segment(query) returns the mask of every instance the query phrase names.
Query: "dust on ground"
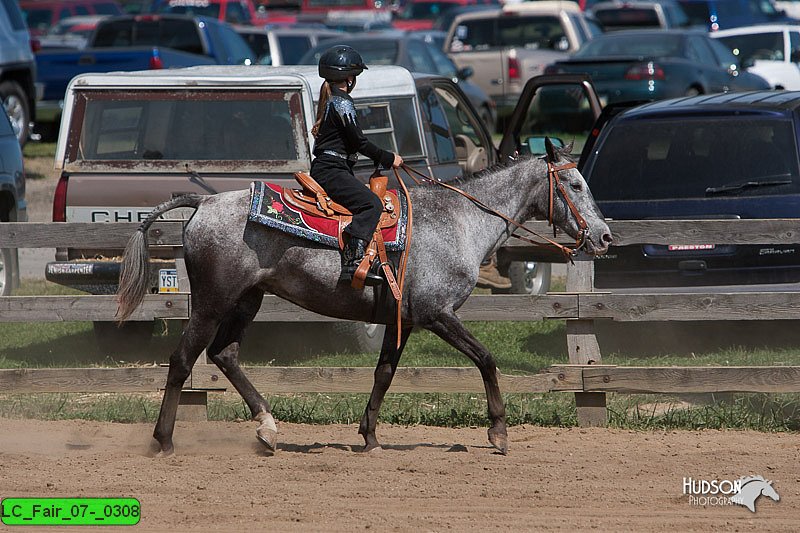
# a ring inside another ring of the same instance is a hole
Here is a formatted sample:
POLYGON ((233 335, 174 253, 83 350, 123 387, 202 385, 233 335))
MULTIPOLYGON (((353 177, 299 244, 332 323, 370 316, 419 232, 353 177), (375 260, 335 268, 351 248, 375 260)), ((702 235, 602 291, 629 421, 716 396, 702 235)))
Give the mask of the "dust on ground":
POLYGON ((175 434, 176 454, 167 458, 152 458, 151 424, 118 424, 70 420, 53 422, 0 419, 0 497, 136 497, 142 503, 142 518, 136 530, 178 530, 351 531, 355 530, 430 531, 527 530, 674 531, 796 531, 800 514, 800 462, 796 435, 733 431, 691 431, 641 432, 607 429, 567 429, 520 426, 510 428, 511 454, 499 456, 487 445, 485 428, 453 428, 380 426, 378 434, 385 448, 365 455, 356 451, 362 442, 354 425, 312 425, 280 424, 280 449, 270 457, 256 440, 254 422, 178 422, 175 434), (733 479, 753 474, 772 480, 781 501, 759 497, 754 514, 742 506, 692 506, 683 492, 683 479, 733 479))

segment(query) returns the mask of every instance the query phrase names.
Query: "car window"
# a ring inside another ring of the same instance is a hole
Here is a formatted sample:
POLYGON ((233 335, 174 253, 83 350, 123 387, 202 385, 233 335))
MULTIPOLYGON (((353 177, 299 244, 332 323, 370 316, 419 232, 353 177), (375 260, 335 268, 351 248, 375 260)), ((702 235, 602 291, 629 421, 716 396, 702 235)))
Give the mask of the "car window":
POLYGON ((437 73, 436 67, 427 49, 428 47, 421 41, 411 39, 407 41, 408 53, 412 71, 417 72, 433 74, 437 73))
POLYGON ((640 34, 629 35, 625 32, 616 32, 597 37, 585 44, 574 56, 583 58, 590 57, 599 57, 613 55, 636 55, 662 57, 682 57, 682 38, 678 35, 653 35, 646 37, 640 34))
POLYGON ((451 59, 441 50, 431 46, 427 48, 430 53, 432 59, 436 65, 436 69, 435 73, 444 76, 451 78, 457 78, 457 73, 458 69, 451 59))
POLYGON ((784 53, 783 32, 777 32, 759 33, 727 36, 717 38, 729 49, 742 65, 752 64, 756 60, 784 60, 784 53))
POLYGON ((458 95, 447 88, 443 87, 436 87, 435 92, 440 102, 441 107, 444 111, 454 139, 459 135, 464 135, 470 139, 476 146, 483 146, 484 143, 479 134, 480 128, 475 122, 474 117, 466 111, 466 107, 464 103, 458 95))
POLYGON ((465 20, 456 27, 454 36, 451 42, 451 52, 488 50, 496 45, 495 28, 495 19, 478 19, 474 20, 465 20))
POLYGON ((75 9, 75 14, 78 15, 88 15, 91 13, 90 12, 87 6, 80 5, 76 5, 74 9, 75 9))
POLYGON ((137 21, 126 19, 100 25, 95 36, 95 46, 100 47, 127 46, 164 46, 190 53, 203 54, 205 49, 193 20, 145 20, 137 21))
POLYGON ((88 91, 84 93, 85 111, 82 124, 77 126, 81 130, 80 149, 72 154, 72 161, 129 160, 195 160, 230 161, 297 160, 307 153, 306 147, 297 147, 293 131, 305 131, 299 91, 273 91, 233 91, 222 94, 215 91, 193 91, 165 94, 158 91, 131 93, 131 98, 120 100, 100 91, 88 91))
POLYGON ((590 185, 596 200, 652 200, 674 198, 706 198, 706 188, 766 179, 784 178, 792 181, 791 185, 779 188, 743 190, 738 194, 767 194, 800 193, 800 175, 792 120, 770 120, 762 118, 714 117, 705 118, 623 121, 612 125, 604 141, 597 148, 589 171, 590 185))
MULTIPOLYGON (((712 49, 717 59, 717 64, 721 67, 726 69, 737 68, 740 64, 740 62, 730 49, 721 42, 715 39, 707 39, 705 41, 712 49)), ((781 51, 781 57, 784 55, 781 51)))
POLYGON ((311 48, 310 37, 303 35, 284 35, 278 37, 283 64, 290 65, 294 65, 298 64, 303 55, 311 48))
POLYGON ((449 163, 457 161, 455 149, 446 116, 445 112, 433 90, 431 87, 424 87, 419 90, 421 102, 421 108, 426 117, 427 121, 430 125, 434 150, 439 163, 449 163))
MULTIPOLYGON (((23 15, 28 28, 32 30, 46 31, 52 24, 53 14, 50 9, 33 9, 27 8, 23 10, 23 15)), ((62 16, 61 18, 65 18, 70 15, 68 13, 66 16, 62 16)))
POLYGON ((800 33, 792 31, 789 32, 790 46, 790 61, 794 62, 798 62, 798 56, 800 53, 800 33))
POLYGON ((705 40, 696 36, 691 36, 687 41, 687 50, 689 57, 702 64, 719 66, 720 64, 717 58, 712 52, 705 40))
POLYGON ((226 4, 225 19, 226 22, 234 24, 250 24, 252 21, 249 12, 245 10, 242 4, 238 2, 229 2, 226 4))
MULTIPOLYGON (((416 125, 417 121, 410 118, 414 116, 413 101, 409 98, 398 98, 390 101, 374 102, 356 102, 356 108, 358 123, 367 138, 375 144, 397 153, 404 157, 418 157, 422 155, 422 151, 419 131, 416 125)), ((361 160, 368 160, 367 156, 361 156, 361 160)))
POLYGON ((657 28, 662 26, 657 13, 653 7, 633 7, 627 5, 623 7, 614 7, 595 9, 593 14, 607 30, 611 30, 625 28, 657 28))
POLYGON ((591 38, 586 32, 584 26, 580 17, 572 13, 568 13, 567 15, 578 36, 579 41, 579 45, 583 44, 583 43, 591 38))
POLYGON ((209 33, 216 36, 223 44, 222 50, 226 50, 228 55, 226 59, 229 64, 251 64, 255 55, 244 40, 227 24, 215 24, 215 31, 209 33))
POLYGON ((243 33, 245 34, 240 34, 250 47, 256 57, 256 63, 264 65, 272 65, 270 46, 268 36, 262 33, 243 33))
POLYGON ((105 15, 120 15, 123 13, 117 4, 111 3, 100 3, 92 5, 96 14, 105 15))
POLYGON ((533 17, 511 17, 497 19, 497 41, 493 46, 510 46, 531 49, 553 49, 566 50, 569 46, 568 40, 565 47, 565 35, 559 16, 537 16, 533 17))

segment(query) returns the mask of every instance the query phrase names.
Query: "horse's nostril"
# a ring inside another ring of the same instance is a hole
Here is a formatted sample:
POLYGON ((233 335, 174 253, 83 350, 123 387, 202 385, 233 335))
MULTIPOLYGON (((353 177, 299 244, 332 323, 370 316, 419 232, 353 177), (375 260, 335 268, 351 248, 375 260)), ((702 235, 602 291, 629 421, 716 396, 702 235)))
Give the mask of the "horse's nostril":
POLYGON ((613 241, 612 235, 609 233, 604 233, 602 236, 602 242, 606 244, 611 244, 613 241))

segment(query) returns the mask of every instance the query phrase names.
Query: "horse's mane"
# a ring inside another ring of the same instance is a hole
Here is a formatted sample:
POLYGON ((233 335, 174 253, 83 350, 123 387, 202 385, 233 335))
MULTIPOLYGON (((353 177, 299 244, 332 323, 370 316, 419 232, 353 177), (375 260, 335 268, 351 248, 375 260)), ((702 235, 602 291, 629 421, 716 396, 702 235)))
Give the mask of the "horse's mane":
MULTIPOLYGON (((535 159, 546 161, 546 155, 538 155, 527 154, 500 161, 488 167, 473 173, 465 173, 463 177, 458 177, 452 182, 457 183, 466 183, 475 179, 479 179, 489 174, 495 173, 526 162, 535 159)), ((567 148, 571 149, 571 144, 567 147, 555 149, 561 157, 571 162, 576 162, 576 157, 567 151, 567 148)))

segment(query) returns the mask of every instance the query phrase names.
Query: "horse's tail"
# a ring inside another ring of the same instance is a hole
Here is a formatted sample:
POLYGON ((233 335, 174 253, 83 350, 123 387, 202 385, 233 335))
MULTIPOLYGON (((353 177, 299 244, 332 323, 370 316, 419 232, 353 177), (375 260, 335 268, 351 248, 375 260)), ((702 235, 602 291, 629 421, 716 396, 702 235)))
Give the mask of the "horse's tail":
POLYGON ((124 323, 141 303, 148 288, 148 275, 149 255, 147 245, 147 230, 162 214, 173 209, 181 207, 188 207, 197 209, 202 203, 204 196, 195 194, 189 194, 174 198, 155 207, 128 241, 124 252, 117 294, 118 308, 116 316, 118 323, 124 323))

